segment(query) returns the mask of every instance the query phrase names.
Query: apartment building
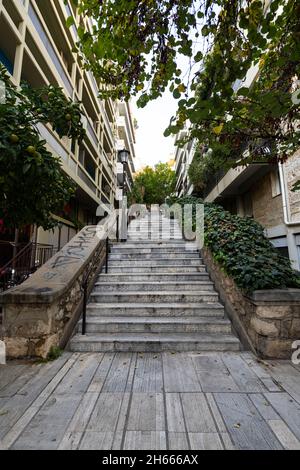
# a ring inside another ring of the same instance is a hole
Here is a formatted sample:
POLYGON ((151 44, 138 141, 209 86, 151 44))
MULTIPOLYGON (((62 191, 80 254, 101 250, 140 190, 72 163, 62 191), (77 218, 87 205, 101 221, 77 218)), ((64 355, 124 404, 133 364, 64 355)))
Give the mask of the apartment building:
POLYGON ((133 182, 135 170, 135 159, 136 155, 135 150, 135 142, 136 144, 135 136, 136 124, 131 111, 130 103, 126 102, 120 102, 118 107, 119 115, 117 119, 118 133, 117 149, 119 151, 125 148, 129 151, 129 159, 124 172, 123 163, 118 159, 116 167, 118 192, 117 199, 120 200, 123 194, 123 190, 128 191, 131 189, 133 182))
POLYGON ((175 155, 175 171, 177 180, 176 185, 176 192, 179 197, 185 195, 190 195, 193 193, 194 189, 188 175, 188 170, 191 163, 194 157, 195 149, 195 142, 193 141, 188 142, 182 147, 178 146, 178 142, 183 139, 187 136, 187 130, 182 130, 176 135, 174 144, 176 148, 175 155))
POLYGON ((39 131, 51 152, 61 158, 63 170, 73 179, 77 186, 76 196, 62 209, 61 213, 52 215, 60 222, 54 231, 44 231, 40 228, 29 228, 23 237, 60 248, 71 239, 82 226, 96 222, 96 210, 99 204, 115 204, 118 181, 118 150, 125 147, 130 151, 129 174, 129 184, 134 170, 135 142, 133 121, 129 104, 110 101, 103 101, 98 98, 98 86, 94 76, 83 68, 79 58, 73 51, 77 39, 77 26, 81 25, 87 29, 91 28, 90 19, 79 17, 71 1, 57 0, 0 0, 0 60, 10 72, 12 81, 18 86, 23 79, 33 87, 51 84, 61 86, 68 97, 81 102, 84 113, 84 126, 86 130, 86 137, 80 145, 66 138, 60 139, 50 127, 39 125, 39 131), (76 23, 69 29, 66 25, 66 19, 72 15, 76 23))
MULTIPOLYGON (((300 271, 300 191, 292 191, 293 186, 300 178, 300 149, 283 164, 253 163, 246 166, 239 166, 226 172, 222 170, 212 176, 206 183, 206 187, 201 195, 206 202, 214 202, 218 203, 231 212, 239 215, 252 217, 264 226, 266 235, 282 255, 289 257, 294 268, 300 271)), ((187 150, 192 147, 192 143, 186 144, 184 148, 176 148, 177 195, 192 194, 194 189, 189 182, 187 171, 194 155, 193 151, 187 150)), ((244 80, 240 80, 233 85, 235 90, 242 86, 248 87, 256 79, 258 72, 257 66, 250 69, 244 80)), ((184 130, 176 138, 176 142, 184 136, 184 130)), ((266 155, 270 150, 266 144, 264 150, 266 155)))

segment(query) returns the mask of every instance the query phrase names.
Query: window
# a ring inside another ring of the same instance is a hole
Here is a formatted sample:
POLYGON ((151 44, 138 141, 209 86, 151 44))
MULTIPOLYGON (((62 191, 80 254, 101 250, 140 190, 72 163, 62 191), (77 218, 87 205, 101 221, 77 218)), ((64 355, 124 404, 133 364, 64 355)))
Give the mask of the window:
POLYGON ((278 167, 276 170, 272 171, 270 175, 271 177, 271 183, 272 193, 272 197, 275 197, 281 194, 281 186, 279 172, 278 167))
POLYGON ((270 241, 274 247, 278 250, 281 255, 286 257, 289 258, 289 254, 287 242, 287 238, 284 236, 285 237, 281 237, 270 239, 270 241))
POLYGON ((297 233, 295 237, 297 249, 298 255, 298 262, 300 267, 300 232, 298 235, 297 233))

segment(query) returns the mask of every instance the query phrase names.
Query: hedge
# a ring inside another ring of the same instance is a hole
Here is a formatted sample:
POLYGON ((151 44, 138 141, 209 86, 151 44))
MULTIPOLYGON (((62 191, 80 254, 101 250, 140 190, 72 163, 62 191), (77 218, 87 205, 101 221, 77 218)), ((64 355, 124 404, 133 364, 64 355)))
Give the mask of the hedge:
MULTIPOLYGON (((300 288, 300 273, 292 269, 289 259, 280 255, 265 235, 263 227, 250 217, 241 217, 224 210, 221 206, 205 202, 204 207, 205 220, 204 229, 204 243, 210 250, 215 260, 229 276, 233 278, 238 287, 242 289, 246 294, 256 290, 295 287, 300 288)), ((191 204, 202 203, 201 199, 190 197, 185 197, 171 200, 170 203, 191 204)))

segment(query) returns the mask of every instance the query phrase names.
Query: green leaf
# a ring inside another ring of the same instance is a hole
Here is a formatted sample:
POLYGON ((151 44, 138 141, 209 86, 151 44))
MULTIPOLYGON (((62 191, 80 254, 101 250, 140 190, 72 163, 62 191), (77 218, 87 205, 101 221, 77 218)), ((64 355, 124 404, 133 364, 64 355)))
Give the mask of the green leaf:
POLYGON ((178 90, 178 86, 173 92, 173 96, 175 99, 179 99, 181 95, 180 91, 178 90))
POLYGON ((195 62, 198 62, 202 60, 203 56, 202 52, 200 51, 198 51, 194 57, 195 62))
POLYGON ((69 28, 76 23, 75 22, 75 21, 73 16, 69 16, 66 21, 66 26, 69 28))

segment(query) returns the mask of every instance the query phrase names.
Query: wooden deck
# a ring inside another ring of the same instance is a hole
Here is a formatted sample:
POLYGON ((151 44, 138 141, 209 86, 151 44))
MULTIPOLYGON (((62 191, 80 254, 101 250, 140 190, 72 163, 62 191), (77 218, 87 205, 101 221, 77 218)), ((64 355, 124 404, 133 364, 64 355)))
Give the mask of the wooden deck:
POLYGON ((11 362, 6 366, 0 366, 0 448, 5 449, 145 449, 149 450, 228 449, 300 449, 300 366, 294 366, 290 361, 258 361, 249 353, 165 353, 161 354, 143 353, 100 353, 67 353, 52 363, 38 364, 11 362))

